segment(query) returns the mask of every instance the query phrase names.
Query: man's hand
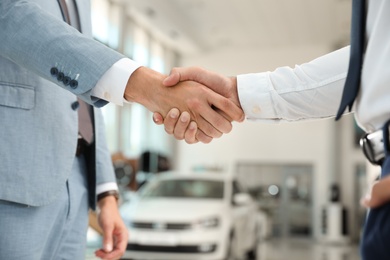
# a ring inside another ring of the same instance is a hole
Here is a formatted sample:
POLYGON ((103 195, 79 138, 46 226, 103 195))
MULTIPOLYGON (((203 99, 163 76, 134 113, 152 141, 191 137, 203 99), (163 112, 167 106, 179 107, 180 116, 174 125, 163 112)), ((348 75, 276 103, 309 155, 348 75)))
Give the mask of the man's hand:
POLYGON ((119 213, 117 202, 115 196, 109 196, 100 200, 98 204, 100 211, 98 218, 99 223, 103 231, 103 247, 95 252, 96 256, 102 259, 109 260, 119 259, 124 253, 126 249, 128 241, 128 232, 119 213))
MULTIPOLYGON (((165 86, 169 87, 173 86, 182 81, 190 80, 198 82, 206 86, 217 93, 229 99, 241 109, 237 91, 237 85, 236 78, 229 78, 213 72, 197 67, 191 67, 187 68, 173 68, 169 76, 162 82, 165 86)), ((186 142, 191 144, 197 142, 198 140, 204 143, 209 143, 212 139, 211 137, 206 137, 201 133, 194 131, 196 124, 187 120, 187 116, 182 114, 179 121, 179 115, 176 110, 172 109, 165 118, 159 113, 154 113, 153 118, 154 122, 159 125, 164 124, 166 132, 175 136, 175 138, 180 140, 185 139, 186 142)), ((226 118, 229 118, 225 111, 217 108, 218 109, 214 109, 226 118)), ((241 117, 233 120, 240 122, 244 120, 244 114, 241 110, 241 117)))
MULTIPOLYGON (((236 78, 234 77, 229 78, 214 72, 209 71, 199 67, 189 67, 187 68, 173 68, 170 73, 168 77, 164 79, 163 84, 168 87, 174 86, 180 82, 189 80, 197 82, 206 86, 215 92, 229 99, 240 108, 241 108, 238 96, 236 78)), ((242 113, 240 118, 233 120, 240 122, 244 120, 244 116, 242 113)))
POLYGON ((165 130, 168 134, 173 134, 177 140, 185 140, 189 144, 193 144, 198 142, 207 143, 211 142, 213 138, 210 137, 204 134, 200 131, 197 131, 197 125, 194 121, 190 121, 190 117, 189 113, 185 111, 180 114, 180 111, 176 108, 172 108, 168 113, 165 119, 158 113, 153 113, 153 121, 159 125, 164 124, 165 130))
POLYGON ((367 194, 363 199, 362 197, 361 203, 364 207, 371 208, 376 208, 381 206, 387 203, 390 203, 390 176, 388 176, 376 182, 375 182, 367 194))
POLYGON ((231 120, 240 121, 243 117, 243 112, 233 101, 217 93, 200 83, 192 81, 182 81, 172 87, 165 87, 162 83, 165 78, 165 76, 145 67, 141 67, 134 72, 130 78, 127 85, 124 96, 126 100, 140 103, 153 112, 157 112, 165 117, 170 109, 175 107, 181 112, 188 111, 192 121, 195 121, 199 130, 199 136, 214 138, 220 137, 224 133, 230 132, 232 128, 231 120), (216 110, 224 111, 223 115, 216 110))

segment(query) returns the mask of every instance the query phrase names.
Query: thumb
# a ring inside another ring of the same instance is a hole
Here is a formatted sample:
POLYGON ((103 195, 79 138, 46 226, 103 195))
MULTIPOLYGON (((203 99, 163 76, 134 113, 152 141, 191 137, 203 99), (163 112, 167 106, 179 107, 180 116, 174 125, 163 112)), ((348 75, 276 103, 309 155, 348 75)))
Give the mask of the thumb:
POLYGON ((178 72, 175 68, 173 69, 172 69, 169 76, 163 80, 163 85, 168 87, 173 86, 179 83, 180 81, 180 75, 179 70, 178 72))
POLYGON ((104 228, 103 231, 103 250, 107 253, 111 252, 113 249, 113 235, 112 237, 113 232, 113 228, 110 224, 110 226, 104 228))
POLYGON ((204 79, 205 78, 203 74, 207 74, 207 71, 203 69, 200 67, 185 67, 187 68, 182 67, 178 67, 172 69, 169 76, 163 80, 163 85, 170 87, 168 86, 173 86, 179 83, 180 82, 190 80, 197 82, 201 84, 205 84, 206 83, 204 79))
POLYGON ((156 125, 162 125, 164 123, 164 119, 162 115, 160 113, 156 112, 154 112, 153 115, 153 120, 156 125))

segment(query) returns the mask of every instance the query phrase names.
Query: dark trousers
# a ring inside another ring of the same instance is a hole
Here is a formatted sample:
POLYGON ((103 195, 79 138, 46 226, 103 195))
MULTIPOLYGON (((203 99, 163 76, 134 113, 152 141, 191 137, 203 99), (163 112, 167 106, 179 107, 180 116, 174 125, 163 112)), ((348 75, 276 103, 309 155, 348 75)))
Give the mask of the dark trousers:
MULTIPOLYGON (((378 208, 370 210, 368 214, 364 229, 363 238, 361 245, 361 254, 363 260, 390 260, 390 201, 387 204, 378 208)), ((390 175, 390 160, 389 151, 387 151, 387 155, 385 160, 382 165, 381 178, 390 175)))

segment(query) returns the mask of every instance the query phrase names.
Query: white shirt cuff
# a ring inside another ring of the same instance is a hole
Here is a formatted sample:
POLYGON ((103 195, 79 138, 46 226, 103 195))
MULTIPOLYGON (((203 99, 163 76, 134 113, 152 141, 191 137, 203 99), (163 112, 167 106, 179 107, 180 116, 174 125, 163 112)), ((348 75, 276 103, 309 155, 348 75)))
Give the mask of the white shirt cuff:
POLYGON ((109 183, 105 183, 98 185, 97 184, 96 190, 96 194, 98 195, 104 192, 114 190, 118 191, 118 188, 117 183, 113 182, 107 182, 109 183))
POLYGON ((240 103, 242 107, 247 119, 252 120, 263 120, 276 119, 276 115, 272 101, 271 92, 268 81, 268 72, 261 73, 256 73, 237 75, 237 89, 239 97, 240 103))
POLYGON ((141 65, 132 60, 127 58, 123 58, 118 61, 108 70, 104 74, 97 83, 95 87, 91 91, 91 95, 98 98, 102 99, 120 106, 122 106, 125 101, 124 96, 125 89, 128 81, 133 72, 141 66, 141 65))

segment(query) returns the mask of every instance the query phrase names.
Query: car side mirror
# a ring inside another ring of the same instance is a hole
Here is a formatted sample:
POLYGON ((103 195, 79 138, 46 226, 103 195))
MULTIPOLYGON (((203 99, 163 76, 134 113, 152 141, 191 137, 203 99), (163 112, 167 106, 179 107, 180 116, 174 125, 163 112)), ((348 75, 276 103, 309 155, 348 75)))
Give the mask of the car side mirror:
POLYGON ((243 206, 250 204, 252 201, 252 200, 251 196, 247 193, 239 193, 234 195, 233 200, 234 205, 243 206))

